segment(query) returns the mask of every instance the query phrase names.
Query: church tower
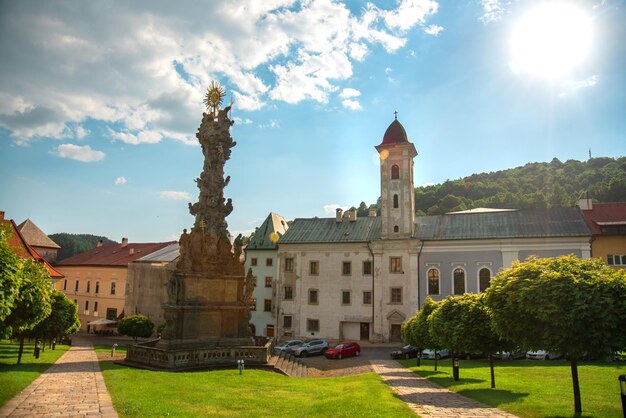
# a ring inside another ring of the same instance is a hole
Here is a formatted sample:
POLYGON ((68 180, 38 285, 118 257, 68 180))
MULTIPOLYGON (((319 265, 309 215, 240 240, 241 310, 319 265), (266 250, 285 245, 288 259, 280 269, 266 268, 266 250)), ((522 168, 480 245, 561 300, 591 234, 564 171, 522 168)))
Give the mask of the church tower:
POLYGON ((413 168, 414 158, 417 154, 415 147, 409 140, 402 124, 398 121, 396 116, 395 120, 388 127, 384 135, 382 143, 375 147, 380 156, 381 200, 381 220, 382 226, 381 239, 405 239, 413 237, 415 218, 413 168))

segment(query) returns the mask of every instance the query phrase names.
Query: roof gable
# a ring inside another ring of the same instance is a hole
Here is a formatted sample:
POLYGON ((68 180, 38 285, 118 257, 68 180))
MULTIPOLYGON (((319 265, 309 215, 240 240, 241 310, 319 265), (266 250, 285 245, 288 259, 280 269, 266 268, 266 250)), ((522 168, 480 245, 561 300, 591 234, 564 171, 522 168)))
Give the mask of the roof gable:
POLYGON ((259 249, 264 250, 277 249, 277 243, 273 243, 270 238, 270 234, 274 232, 278 234, 279 239, 286 233, 289 228, 285 219, 281 216, 272 212, 268 216, 258 229, 256 229, 253 237, 246 247, 246 251, 259 249))
POLYGON ((20 232, 31 246, 51 248, 58 249, 62 248, 51 239, 33 222, 29 219, 27 219, 19 225, 18 228, 20 232))

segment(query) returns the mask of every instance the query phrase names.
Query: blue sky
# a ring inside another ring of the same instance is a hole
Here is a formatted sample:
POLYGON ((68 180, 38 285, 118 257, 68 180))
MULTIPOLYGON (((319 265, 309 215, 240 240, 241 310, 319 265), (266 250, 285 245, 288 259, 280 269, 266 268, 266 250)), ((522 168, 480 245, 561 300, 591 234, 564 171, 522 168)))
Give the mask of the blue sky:
POLYGON ((410 0, 361 2, 352 0, 262 1, 234 2, 160 2, 0 1, 0 209, 19 223, 29 217, 46 232, 89 233, 136 242, 175 240, 193 221, 186 204, 197 199, 195 179, 202 170, 202 154, 195 137, 204 109, 202 98, 212 79, 220 82, 234 102, 232 135, 237 142, 225 171, 232 179, 224 194, 233 199, 235 210, 227 219, 231 233, 252 231, 272 211, 289 218, 333 215, 334 207, 376 202, 380 189, 376 149, 395 111, 419 153, 415 160, 415 185, 438 183, 476 173, 500 170, 537 161, 587 159, 590 147, 593 156, 622 156, 626 147, 626 2, 601 0, 559 2, 500 0, 410 0))

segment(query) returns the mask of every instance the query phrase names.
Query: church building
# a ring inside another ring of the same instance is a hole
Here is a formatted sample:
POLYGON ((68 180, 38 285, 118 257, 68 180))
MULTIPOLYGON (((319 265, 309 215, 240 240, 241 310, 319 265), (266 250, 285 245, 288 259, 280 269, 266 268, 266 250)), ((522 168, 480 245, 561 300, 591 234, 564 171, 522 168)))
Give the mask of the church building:
POLYGON ((277 243, 278 275, 276 283, 276 334, 278 338, 324 338, 336 340, 401 341, 401 323, 414 314, 428 296, 440 301, 448 295, 483 291, 489 286, 491 279, 500 269, 509 267, 514 260, 523 260, 532 255, 543 257, 571 254, 584 258, 589 258, 591 233, 578 208, 559 208, 536 210, 506 210, 490 209, 416 218, 413 168, 417 150, 396 118, 387 129, 380 144, 375 147, 380 157, 380 182, 381 200, 380 217, 373 210, 368 217, 358 217, 356 209, 337 210, 335 218, 297 218, 277 243))

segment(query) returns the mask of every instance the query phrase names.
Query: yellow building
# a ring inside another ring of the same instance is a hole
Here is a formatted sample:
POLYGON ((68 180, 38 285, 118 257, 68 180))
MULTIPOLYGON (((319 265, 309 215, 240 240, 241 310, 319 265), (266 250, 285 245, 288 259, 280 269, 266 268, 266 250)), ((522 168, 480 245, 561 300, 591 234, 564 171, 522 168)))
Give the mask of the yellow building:
POLYGON ((128 264, 136 260, 172 244, 172 242, 156 243, 129 243, 127 238, 123 238, 121 244, 104 244, 99 243, 97 247, 91 250, 60 261, 54 267, 66 277, 55 284, 56 289, 65 293, 69 299, 77 303, 78 311, 82 326, 81 331, 91 332, 95 328, 88 323, 100 319, 117 320, 123 312, 125 303, 125 292, 128 269, 128 264))
POLYGON ((591 256, 595 258, 601 258, 605 263, 614 268, 618 269, 622 269, 626 268, 626 202, 604 203, 594 203, 589 199, 581 199, 579 206, 593 235, 591 246, 591 256))

